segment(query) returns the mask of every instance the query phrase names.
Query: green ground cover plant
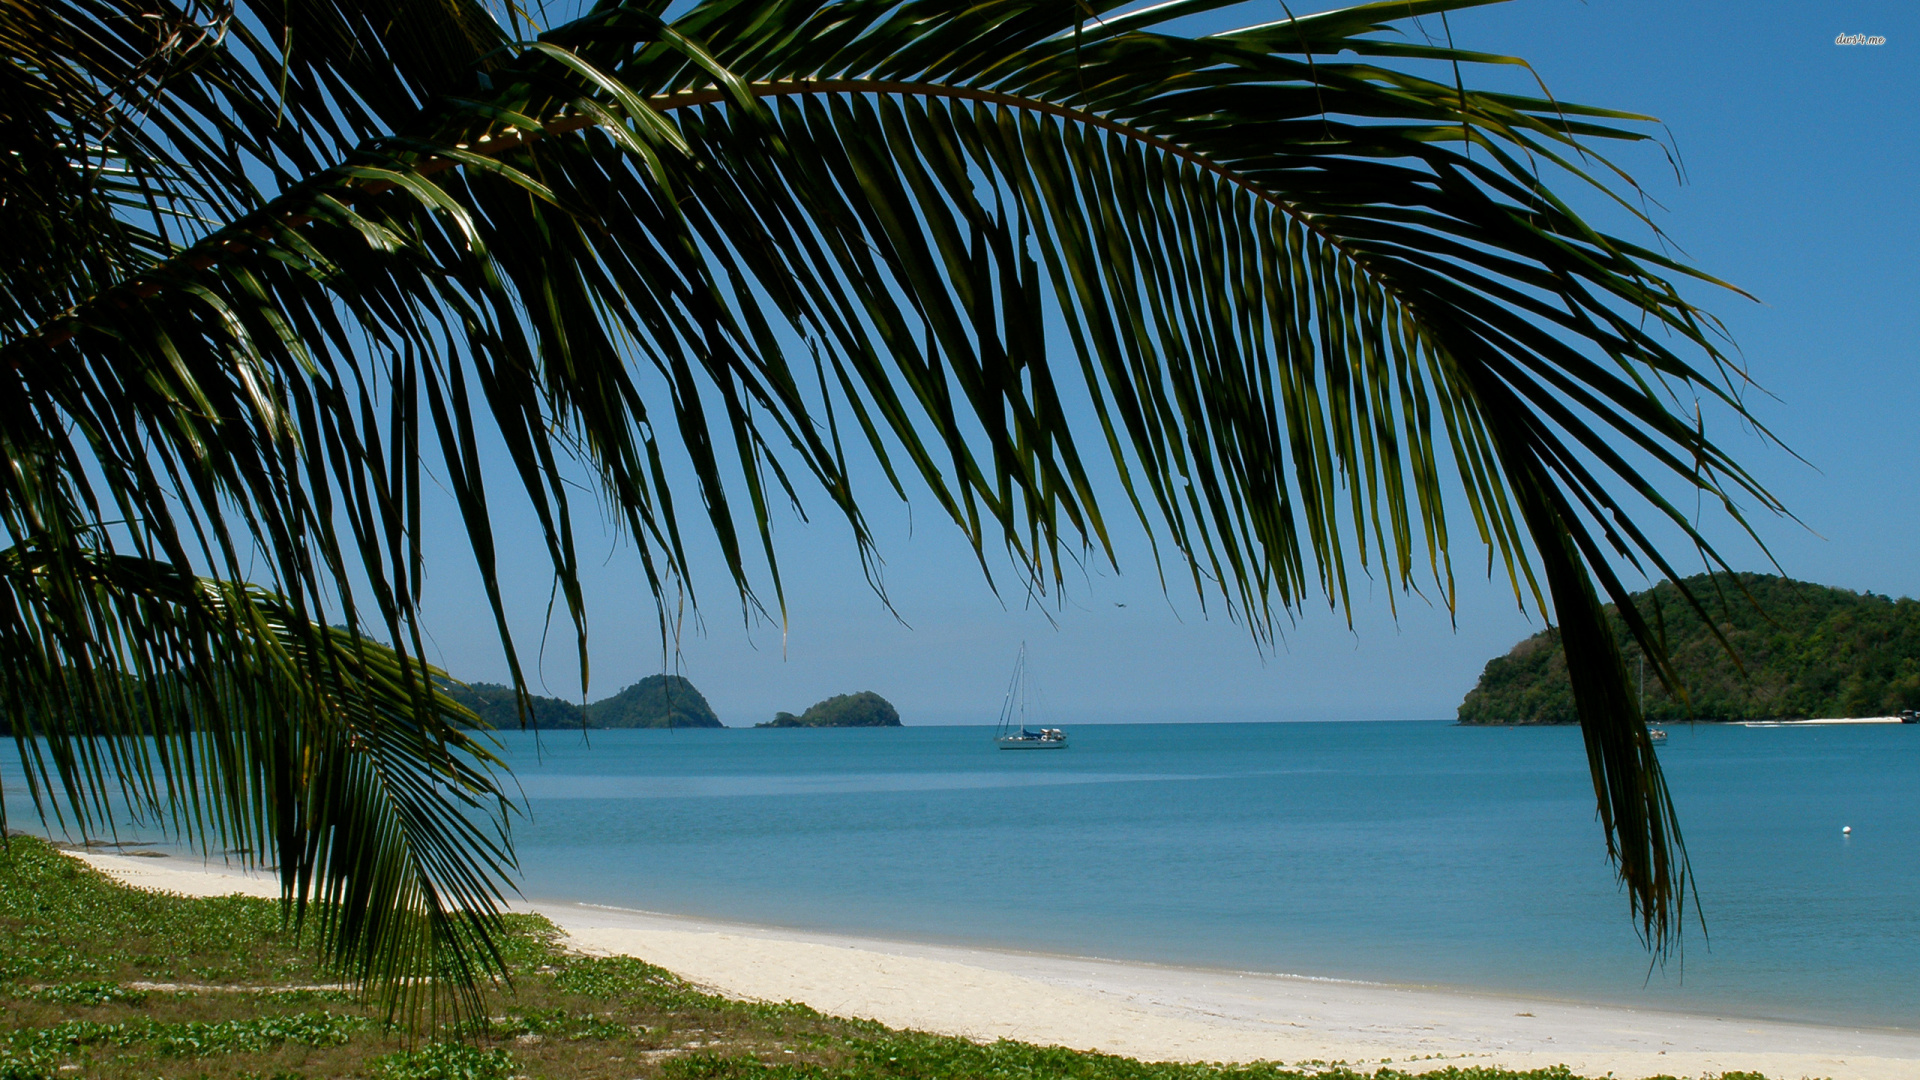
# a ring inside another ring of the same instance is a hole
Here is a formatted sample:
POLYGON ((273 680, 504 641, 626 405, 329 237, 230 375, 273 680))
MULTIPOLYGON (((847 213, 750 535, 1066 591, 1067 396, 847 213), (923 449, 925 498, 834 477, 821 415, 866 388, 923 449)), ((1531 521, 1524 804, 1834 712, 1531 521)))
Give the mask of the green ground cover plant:
MULTIPOLYGON (((328 988, 336 974, 317 966, 276 902, 249 898, 191 899, 127 889, 35 838, 13 837, 0 855, 0 1080, 319 1080, 944 1080, 1404 1080, 1409 1074, 1393 1068, 1361 1071, 1335 1063, 1167 1064, 1005 1041, 983 1044, 825 1015, 800 1004, 738 1002, 703 992, 664 970, 634 958, 569 955, 553 925, 536 916, 514 916, 503 944, 511 983, 491 991, 487 1016, 468 1023, 399 1027, 354 994, 328 988)), ((1578 1080, 1563 1068, 1521 1073, 1495 1069, 1447 1067, 1424 1074, 1437 1080, 1578 1080)), ((1765 1080, 1757 1074, 1728 1073, 1720 1080, 1765 1080)))

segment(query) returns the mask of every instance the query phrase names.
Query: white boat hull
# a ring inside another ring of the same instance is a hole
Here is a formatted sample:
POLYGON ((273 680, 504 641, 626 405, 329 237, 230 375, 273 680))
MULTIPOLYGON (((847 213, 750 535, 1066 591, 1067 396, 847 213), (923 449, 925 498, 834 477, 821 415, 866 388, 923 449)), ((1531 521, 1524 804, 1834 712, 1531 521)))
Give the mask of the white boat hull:
POLYGON ((1067 738, 1049 739, 1025 739, 1014 737, 1002 737, 994 740, 1001 750, 1013 750, 1062 749, 1068 746, 1067 738))

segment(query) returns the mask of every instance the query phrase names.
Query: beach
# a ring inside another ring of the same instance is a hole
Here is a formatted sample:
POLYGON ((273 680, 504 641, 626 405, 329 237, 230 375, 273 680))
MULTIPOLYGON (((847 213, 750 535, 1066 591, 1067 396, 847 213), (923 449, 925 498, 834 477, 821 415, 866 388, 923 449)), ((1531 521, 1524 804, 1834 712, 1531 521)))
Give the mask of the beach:
MULTIPOLYGON (((802 1002, 823 1012, 979 1040, 1011 1039, 1153 1060, 1331 1062, 1421 1070, 1449 1065, 1495 1065, 1518 1070, 1564 1064, 1579 1076, 1636 1078, 1660 1075, 1698 1077, 1745 1070, 1775 1079, 1892 1080, 1920 1076, 1920 1033, 1747 1019, 1409 986, 1167 966, 821 934, 579 904, 535 902, 515 906, 544 915, 567 934, 569 946, 584 952, 633 955, 718 993, 741 999, 802 1002)), ((197 859, 75 852, 82 860, 131 886, 187 895, 279 895, 275 881, 197 859)))

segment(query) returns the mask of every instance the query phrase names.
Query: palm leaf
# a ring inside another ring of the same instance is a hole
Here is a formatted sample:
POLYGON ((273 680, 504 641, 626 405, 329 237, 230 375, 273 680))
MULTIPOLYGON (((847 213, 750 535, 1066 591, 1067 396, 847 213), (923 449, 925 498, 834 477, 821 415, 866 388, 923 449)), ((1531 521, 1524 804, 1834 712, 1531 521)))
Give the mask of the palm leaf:
POLYGON ((466 726, 479 722, 437 688, 438 673, 345 629, 319 627, 296 618, 279 599, 256 588, 187 577, 167 563, 133 557, 16 547, 0 553, 0 669, 0 707, 20 748, 32 799, 40 810, 87 834, 110 831, 125 814, 201 839, 207 848, 276 854, 282 891, 298 924, 313 923, 321 949, 333 964, 357 977, 372 974, 390 1012, 411 1014, 438 998, 465 1010, 486 973, 498 968, 500 883, 513 865, 496 756, 466 726))
MULTIPOLYGON (((1633 184, 1599 148, 1646 138, 1647 118, 1540 97, 1475 91, 1453 71, 1518 60, 1408 42, 1396 21, 1468 6, 1458 0, 1370 4, 1197 38, 1171 27, 1219 4, 1187 0, 1132 11, 1079 1, 706 0, 668 23, 657 4, 609 2, 523 42, 472 6, 414 0, 377 19, 353 3, 237 4, 232 18, 167 6, 171 53, 105 3, 9 4, 5 24, 31 155, 65 170, 0 174, 41 261, 9 268, 0 367, 12 471, 0 488, 12 541, 66 572, 115 550, 183 575, 259 581, 293 628, 334 620, 384 631, 421 731, 435 709, 421 679, 419 514, 429 457, 459 504, 517 683, 521 680, 499 587, 482 441, 500 440, 539 523, 586 671, 586 621, 567 473, 577 468, 635 545, 668 626, 693 527, 717 541, 744 607, 784 606, 771 523, 775 505, 821 492, 871 555, 846 444, 864 445, 900 495, 920 488, 961 528, 991 578, 1004 553, 1022 588, 1057 591, 1074 559, 1111 556, 1112 528, 1086 461, 1104 451, 1161 562, 1266 639, 1309 604, 1348 609, 1357 573, 1453 605, 1458 510, 1521 603, 1551 613, 1566 639, 1605 837, 1649 945, 1672 943, 1687 866, 1671 804, 1600 607, 1613 599, 1670 686, 1675 674, 1627 599, 1623 569, 1675 575, 1654 527, 1719 563, 1674 493, 1779 507, 1676 403, 1714 398, 1743 418, 1741 374, 1681 287, 1714 278, 1586 223, 1548 179, 1635 207, 1633 184), (675 503, 676 458, 690 469, 697 510, 675 503)), ((422 881, 453 872, 477 898, 501 864, 421 788, 417 827, 444 826, 445 845, 422 881)), ((103 781, 64 767, 74 800, 98 799, 103 781)), ((314 863, 319 882, 349 880, 352 868, 314 863)))

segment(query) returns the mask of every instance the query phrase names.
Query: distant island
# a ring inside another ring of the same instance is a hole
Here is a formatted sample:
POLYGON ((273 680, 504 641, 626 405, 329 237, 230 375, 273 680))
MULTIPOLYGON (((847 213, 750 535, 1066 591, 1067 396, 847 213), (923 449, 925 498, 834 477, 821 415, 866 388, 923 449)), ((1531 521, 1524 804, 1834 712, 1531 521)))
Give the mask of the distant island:
POLYGON ((798 716, 787 712, 778 712, 772 721, 753 725, 758 728, 825 727, 881 727, 902 726, 896 707, 871 690, 857 693, 838 695, 817 703, 798 716))
MULTIPOLYGON (((1708 626, 1669 581, 1634 596, 1635 605, 1657 633, 1664 633, 1668 652, 1689 694, 1686 704, 1673 699, 1649 670, 1645 686, 1645 714, 1650 721, 1716 720, 1723 721, 1882 716, 1920 707, 1920 602, 1840 589, 1770 575, 1736 574, 1713 580, 1703 575, 1684 580, 1745 664, 1742 672, 1708 626)), ((1578 722, 1557 629, 1550 629, 1519 642, 1507 655, 1491 660, 1457 711, 1462 724, 1554 724, 1578 722)), ((1642 654, 1613 608, 1607 609, 1630 674, 1636 674, 1642 654)))
MULTIPOLYGON (((636 728, 718 728, 723 726, 702 694, 683 676, 659 674, 647 677, 612 696, 584 706, 547 696, 532 696, 528 726, 541 729, 572 728, 611 729, 636 728)), ((443 688, 453 700, 473 711, 485 724, 498 729, 519 728, 520 718, 511 687, 483 682, 466 685, 448 683, 443 688)))

